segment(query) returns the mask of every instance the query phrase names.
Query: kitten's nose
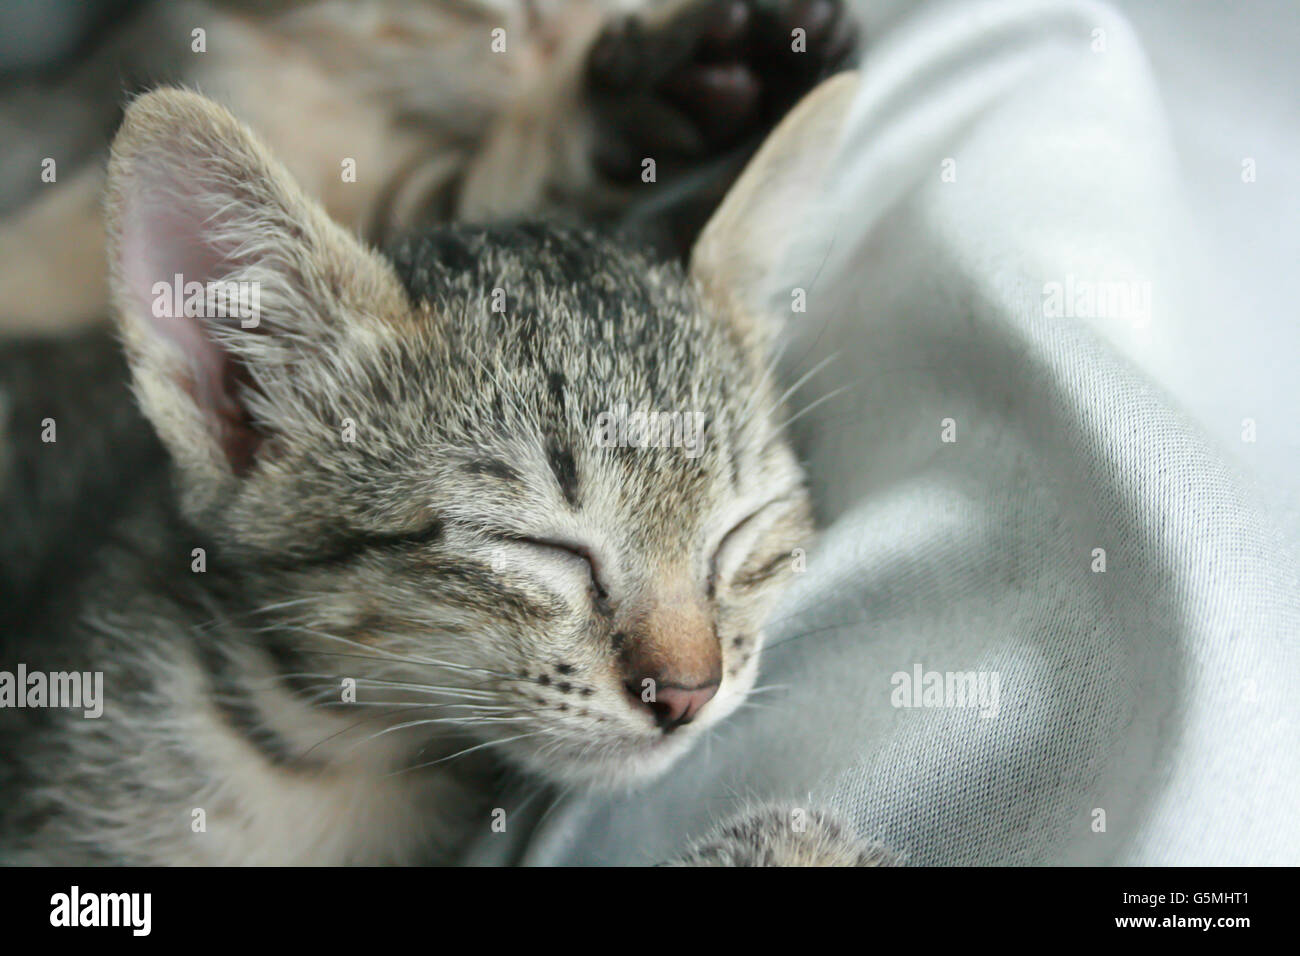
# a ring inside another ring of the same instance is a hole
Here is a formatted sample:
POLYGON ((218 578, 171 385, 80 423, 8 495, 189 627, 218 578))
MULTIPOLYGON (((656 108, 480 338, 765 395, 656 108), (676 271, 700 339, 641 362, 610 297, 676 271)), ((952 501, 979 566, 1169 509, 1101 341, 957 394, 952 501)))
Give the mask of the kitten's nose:
POLYGON ((715 679, 701 686, 685 687, 663 682, 647 675, 639 683, 629 680, 626 685, 627 689, 650 710, 658 726, 666 734, 691 722, 705 704, 714 697, 721 681, 715 679), (645 680, 654 681, 653 685, 648 687, 645 680))
POLYGON ((722 678, 721 651, 712 611, 701 594, 697 594, 685 574, 681 581, 658 584, 646 605, 629 619, 626 632, 620 634, 621 676, 628 691, 641 706, 648 709, 659 728, 667 734, 692 721, 716 694, 722 678))

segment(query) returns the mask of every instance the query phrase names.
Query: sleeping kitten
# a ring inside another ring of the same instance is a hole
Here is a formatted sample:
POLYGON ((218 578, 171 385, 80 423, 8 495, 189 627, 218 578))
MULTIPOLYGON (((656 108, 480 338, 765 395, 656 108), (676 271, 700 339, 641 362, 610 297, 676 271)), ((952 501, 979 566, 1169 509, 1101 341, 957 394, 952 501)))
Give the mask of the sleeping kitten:
POLYGON ((107 313, 107 268, 98 206, 104 185, 100 157, 119 115, 124 90, 170 83, 201 89, 247 122, 335 219, 377 243, 429 222, 493 220, 522 214, 557 213, 587 221, 630 219, 665 248, 683 253, 753 148, 793 102, 847 59, 855 48, 854 26, 837 0, 262 0, 172 0, 147 4, 56 76, 0 86, 0 253, 0 330, 44 331, 100 321, 107 313), (656 189, 645 189, 640 162, 647 155, 657 159, 656 189), (42 182, 46 161, 56 160, 57 182, 42 182), (792 31, 803 30, 806 51, 793 52, 792 31))
MULTIPOLYGON (((761 294, 821 176, 856 77, 844 73, 809 96, 773 134, 699 238, 688 274, 582 230, 537 222, 448 227, 403 240, 385 258, 333 222, 243 124, 198 94, 168 89, 140 96, 128 109, 109 162, 106 203, 115 318, 142 418, 133 413, 109 337, 96 332, 1 363, 0 493, 7 620, 0 670, 103 672, 102 717, 67 709, 0 709, 0 859, 12 863, 401 863, 454 861, 468 836, 491 824, 491 784, 498 760, 555 783, 622 788, 665 771, 701 734, 739 706, 755 679, 764 618, 791 575, 793 551, 810 543, 810 508, 799 467, 782 433, 781 395, 771 376, 776 309, 761 294), (608 426, 622 408, 694 416, 662 446, 608 426), (175 277, 215 289, 257 291, 174 312, 175 277)), ((821 819, 804 834, 765 808, 685 856, 685 864, 882 861, 821 819)))

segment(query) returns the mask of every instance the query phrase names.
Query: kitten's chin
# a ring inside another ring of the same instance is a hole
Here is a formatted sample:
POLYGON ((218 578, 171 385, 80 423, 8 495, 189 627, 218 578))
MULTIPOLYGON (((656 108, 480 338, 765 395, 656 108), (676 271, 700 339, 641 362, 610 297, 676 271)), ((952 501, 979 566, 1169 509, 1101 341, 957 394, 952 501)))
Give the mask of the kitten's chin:
POLYGON ((534 755, 524 757, 530 769, 563 786, 578 786, 598 792, 613 792, 636 788, 662 775, 694 745, 696 734, 652 738, 641 742, 612 741, 598 752, 592 748, 576 748, 572 754, 550 752, 544 759, 534 755))
POLYGON ((695 746, 700 737, 735 709, 738 701, 727 701, 712 719, 682 729, 673 734, 628 738, 613 738, 601 743, 591 741, 560 749, 548 748, 545 754, 519 752, 515 755, 532 771, 564 786, 578 786, 598 792, 614 792, 634 789, 662 775, 695 746))

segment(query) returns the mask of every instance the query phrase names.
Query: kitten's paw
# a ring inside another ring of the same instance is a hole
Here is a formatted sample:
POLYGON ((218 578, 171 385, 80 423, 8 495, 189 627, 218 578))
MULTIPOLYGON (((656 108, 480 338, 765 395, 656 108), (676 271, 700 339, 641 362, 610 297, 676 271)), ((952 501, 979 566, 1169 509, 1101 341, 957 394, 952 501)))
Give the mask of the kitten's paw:
POLYGON ((744 813, 721 825, 703 839, 697 842, 682 856, 665 865, 676 866, 759 867, 861 867, 898 865, 898 860, 882 847, 862 841, 851 829, 824 813, 783 806, 765 806, 744 813))
POLYGON ((660 24, 634 15, 610 25, 594 45, 588 59, 587 86, 599 128, 596 164, 599 171, 615 182, 635 180, 646 157, 655 158, 660 181, 748 143, 758 143, 791 106, 823 78, 845 67, 857 47, 857 29, 840 0, 698 0, 660 24))

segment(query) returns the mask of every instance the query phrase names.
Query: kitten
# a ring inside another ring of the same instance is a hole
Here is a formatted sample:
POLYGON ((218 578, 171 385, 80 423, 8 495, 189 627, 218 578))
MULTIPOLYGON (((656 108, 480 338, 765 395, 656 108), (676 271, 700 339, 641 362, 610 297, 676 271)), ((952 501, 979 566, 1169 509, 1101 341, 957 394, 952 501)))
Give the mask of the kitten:
MULTIPOLYGON (((497 760, 556 783, 620 789, 665 771, 701 734, 736 709, 754 682, 765 616, 791 575, 793 551, 810 543, 810 507, 799 466, 784 437, 771 351, 778 328, 760 282, 788 251, 791 211, 806 207, 857 79, 845 73, 819 87, 774 132, 699 238, 688 273, 580 229, 538 222, 446 227, 402 240, 385 258, 333 222, 247 129, 222 108, 194 93, 161 89, 129 107, 109 160, 106 203, 115 319, 142 419, 133 414, 109 338, 98 331, 3 362, 0 495, 9 519, 28 506, 28 491, 52 510, 71 500, 96 517, 62 529, 69 540, 5 543, 5 579, 12 591, 1 670, 103 672, 102 717, 62 708, 2 709, 0 859, 12 863, 142 863, 313 864, 450 862, 489 819, 497 760), (600 415, 622 407, 703 416, 695 445, 598 440, 600 415), (169 315, 172 277, 258 291, 256 312, 169 315), (9 572, 18 553, 62 573, 24 590, 9 572)), ((819 817, 805 833, 764 807, 683 856, 682 864, 879 863, 883 858, 819 817)))
POLYGON ((0 86, 0 127, 12 147, 0 154, 0 329, 27 331, 78 327, 107 315, 107 270, 99 210, 104 181, 97 153, 116 123, 124 85, 143 90, 167 83, 201 89, 248 123, 335 219, 377 243, 433 221, 486 221, 525 214, 562 214, 588 222, 633 220, 664 247, 683 253, 748 154, 795 100, 845 61, 855 48, 855 30, 839 0, 310 0, 292 3, 237 0, 184 0, 148 4, 57 77, 0 86), (645 189, 640 162, 647 155, 657 159, 656 189, 645 189), (792 52, 791 33, 803 30, 806 52, 792 52), (41 182, 48 160, 56 160, 56 183, 41 182))

